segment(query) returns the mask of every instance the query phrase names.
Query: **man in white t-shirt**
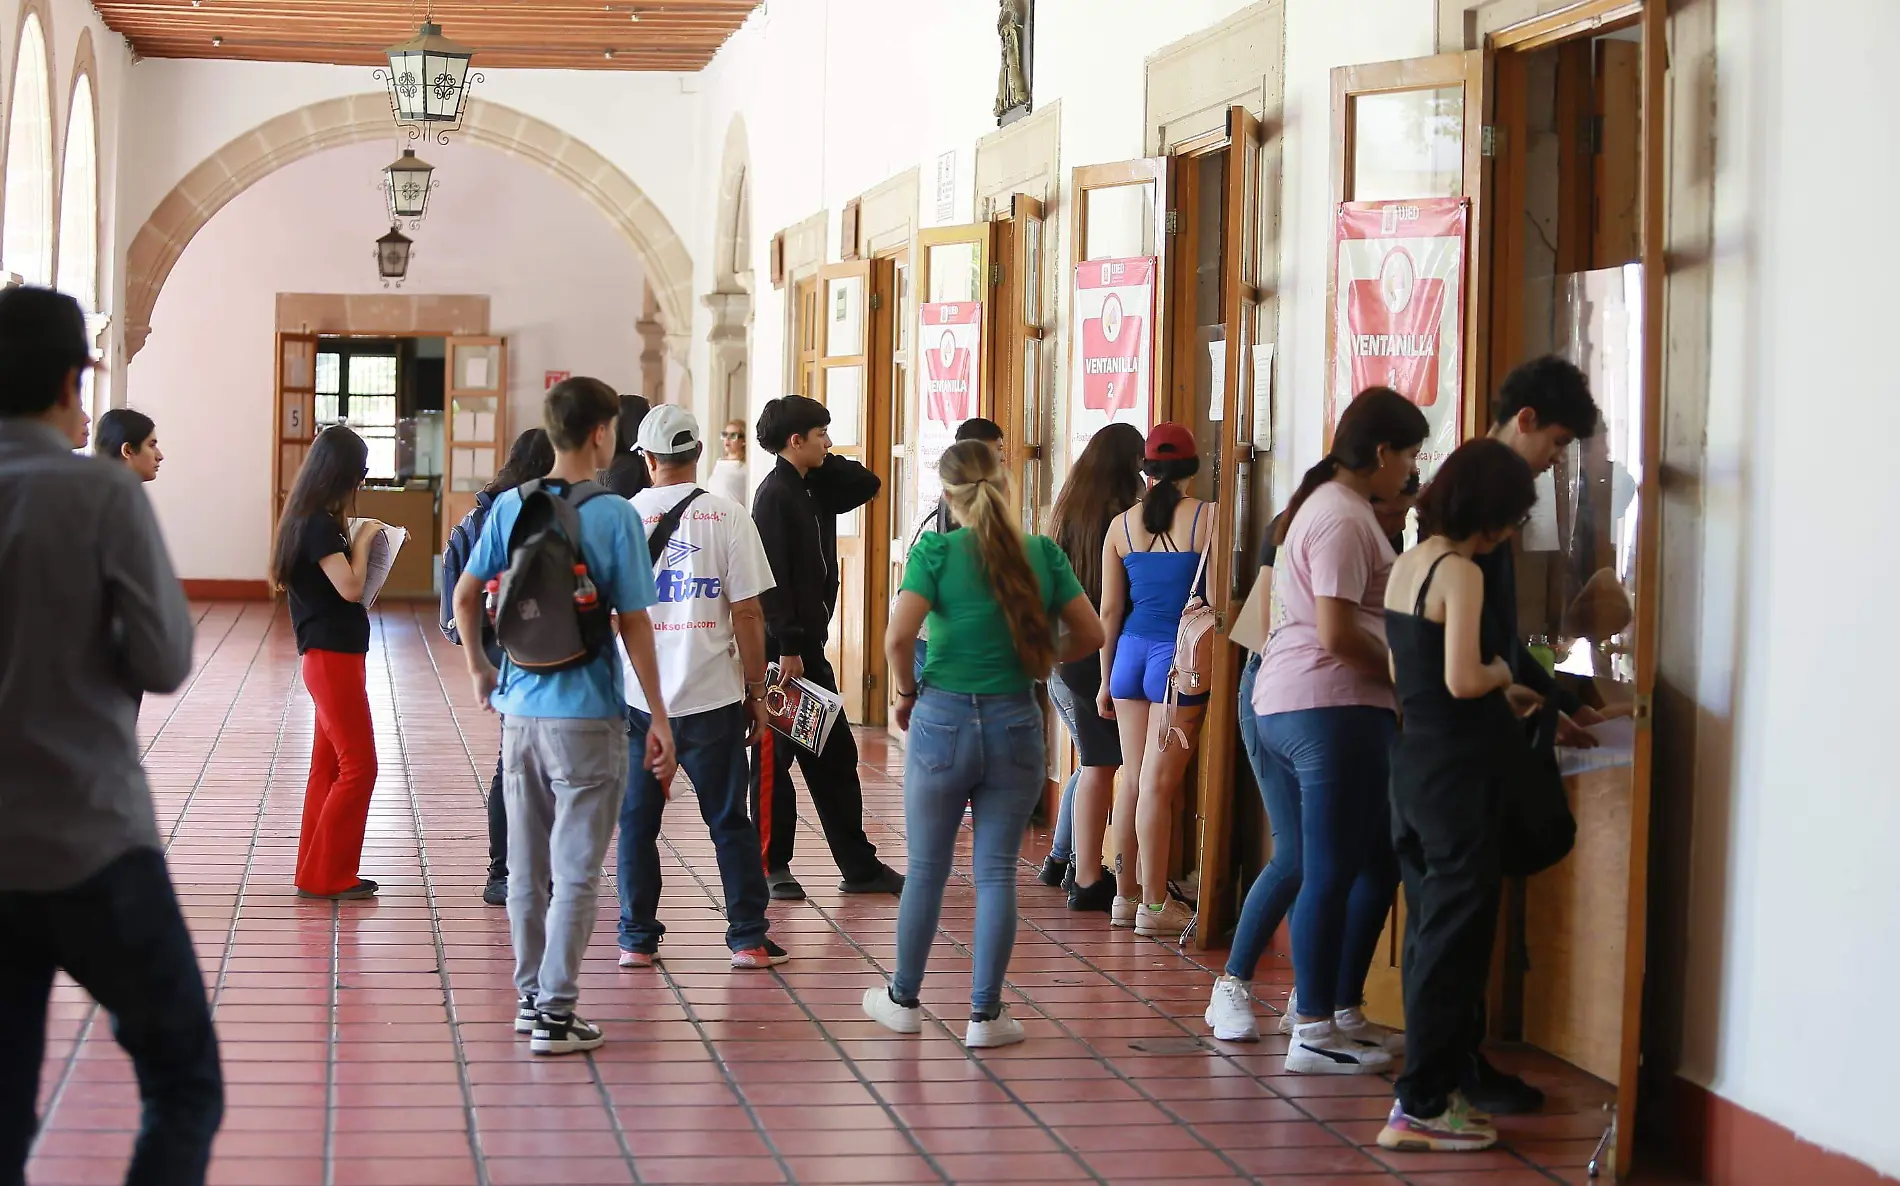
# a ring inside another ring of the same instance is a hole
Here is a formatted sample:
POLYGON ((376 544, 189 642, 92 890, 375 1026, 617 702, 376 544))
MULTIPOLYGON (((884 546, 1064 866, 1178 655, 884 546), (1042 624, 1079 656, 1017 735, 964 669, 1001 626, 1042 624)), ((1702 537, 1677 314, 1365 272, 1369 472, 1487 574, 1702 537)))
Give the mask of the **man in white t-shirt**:
MULTIPOLYGON (((785 962, 788 954, 767 937, 769 892, 759 855, 761 842, 748 813, 748 746, 765 726, 762 704, 766 675, 764 618, 758 595, 774 587, 773 573, 753 520, 741 505, 696 487, 693 476, 704 446, 695 417, 681 406, 662 403, 647 415, 637 435, 653 484, 630 499, 642 522, 650 546, 666 537, 653 563, 659 600, 650 610, 662 691, 682 768, 690 779, 714 844, 727 904, 728 940, 734 968, 765 968, 785 962)), ((656 919, 662 882, 657 843, 668 790, 637 762, 631 765, 619 823, 620 967, 649 967, 655 962, 665 927, 656 919)), ((631 747, 643 747, 648 721, 646 698, 636 679, 626 683, 631 747)))

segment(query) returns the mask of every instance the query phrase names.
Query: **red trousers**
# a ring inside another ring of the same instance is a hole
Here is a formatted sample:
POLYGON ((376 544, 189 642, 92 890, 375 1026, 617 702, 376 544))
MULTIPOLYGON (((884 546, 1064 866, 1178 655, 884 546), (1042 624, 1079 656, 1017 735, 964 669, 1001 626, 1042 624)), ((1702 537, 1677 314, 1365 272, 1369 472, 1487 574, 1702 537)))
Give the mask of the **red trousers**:
POLYGON ((366 688, 366 656, 311 649, 302 656, 302 674, 315 706, 315 741, 301 824, 295 881, 296 887, 313 894, 336 894, 357 884, 372 792, 379 771, 366 688))

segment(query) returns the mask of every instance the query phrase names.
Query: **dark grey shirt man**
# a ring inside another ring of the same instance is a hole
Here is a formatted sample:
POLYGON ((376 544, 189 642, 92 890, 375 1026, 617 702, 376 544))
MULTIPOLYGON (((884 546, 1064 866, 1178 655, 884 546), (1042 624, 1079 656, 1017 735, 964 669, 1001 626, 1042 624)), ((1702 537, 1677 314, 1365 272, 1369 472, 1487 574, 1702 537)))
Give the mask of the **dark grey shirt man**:
POLYGON ((128 1181, 201 1186, 222 1112, 221 1071, 202 974, 168 874, 135 736, 138 694, 176 690, 190 672, 192 621, 146 497, 131 471, 113 461, 73 455, 87 435, 79 377, 92 364, 81 310, 71 298, 38 287, 0 291, 0 850, 0 1012, 13 1028, 0 1047, 0 1182, 21 1182, 34 1137, 47 1007, 56 972, 64 969, 112 1015, 112 1033, 134 1062, 143 1106, 128 1181))

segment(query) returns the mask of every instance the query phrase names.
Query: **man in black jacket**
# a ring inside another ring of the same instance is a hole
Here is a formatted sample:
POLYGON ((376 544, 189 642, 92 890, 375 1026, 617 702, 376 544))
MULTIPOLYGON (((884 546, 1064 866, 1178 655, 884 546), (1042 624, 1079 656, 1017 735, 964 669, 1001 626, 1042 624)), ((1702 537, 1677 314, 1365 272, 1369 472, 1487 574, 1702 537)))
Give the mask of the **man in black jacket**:
MULTIPOLYGON (((854 461, 830 454, 829 412, 823 405, 801 396, 789 396, 769 402, 756 426, 756 441, 779 459, 755 492, 752 510, 777 586, 760 596, 766 622, 768 656, 777 658, 781 680, 802 677, 836 693, 839 683, 823 652, 841 584, 837 552, 837 517, 872 501, 882 485, 876 475, 854 461)), ((804 899, 804 891, 789 870, 797 818, 789 772, 796 758, 847 893, 901 893, 904 877, 882 863, 863 829, 857 748, 847 722, 839 721, 821 754, 812 754, 768 729, 752 761, 751 807, 761 835, 764 863, 773 899, 804 899)))

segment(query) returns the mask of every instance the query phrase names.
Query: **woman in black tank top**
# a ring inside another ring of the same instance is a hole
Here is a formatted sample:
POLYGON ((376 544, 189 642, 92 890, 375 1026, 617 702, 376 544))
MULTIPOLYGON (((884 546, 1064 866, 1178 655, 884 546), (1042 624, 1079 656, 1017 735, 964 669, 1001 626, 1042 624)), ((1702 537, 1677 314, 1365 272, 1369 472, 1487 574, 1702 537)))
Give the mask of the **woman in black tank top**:
POLYGON ((1402 725, 1391 752, 1393 832, 1406 895, 1407 923, 1402 963, 1407 1062, 1380 1145, 1402 1150, 1467 1150, 1487 1148, 1498 1138, 1489 1118, 1473 1109, 1458 1088, 1482 1041, 1482 1008, 1500 901, 1499 811, 1506 760, 1524 744, 1516 713, 1535 706, 1535 695, 1513 685, 1511 669, 1480 636, 1485 584, 1474 557, 1507 544, 1535 501, 1534 478, 1527 464, 1505 445, 1483 438, 1462 446, 1448 458, 1418 504, 1422 528, 1432 537, 1396 561, 1386 594, 1386 631, 1402 725))

